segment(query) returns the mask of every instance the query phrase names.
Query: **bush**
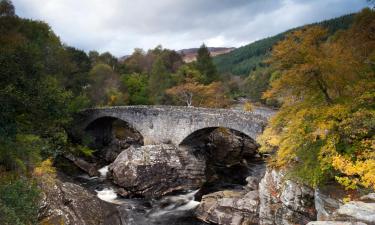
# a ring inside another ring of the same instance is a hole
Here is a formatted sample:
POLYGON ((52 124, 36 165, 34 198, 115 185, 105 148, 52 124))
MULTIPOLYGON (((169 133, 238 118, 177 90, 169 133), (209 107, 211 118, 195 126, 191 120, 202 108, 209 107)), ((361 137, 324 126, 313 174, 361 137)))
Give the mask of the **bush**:
POLYGON ((38 210, 38 205, 40 194, 39 189, 33 184, 29 181, 25 179, 18 179, 18 180, 5 183, 6 184, 0 184, 0 218, 1 224, 6 225, 32 225, 37 224, 38 210))

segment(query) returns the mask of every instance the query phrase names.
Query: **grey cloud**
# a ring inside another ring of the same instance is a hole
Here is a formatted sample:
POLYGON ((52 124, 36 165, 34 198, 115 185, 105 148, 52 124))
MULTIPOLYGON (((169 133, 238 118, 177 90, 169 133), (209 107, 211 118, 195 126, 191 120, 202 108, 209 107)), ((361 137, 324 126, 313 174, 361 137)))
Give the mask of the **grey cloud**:
POLYGON ((229 0, 121 0, 14 0, 17 12, 21 16, 41 20, 48 22, 65 43, 88 51, 94 49, 101 51, 109 51, 119 56, 131 53, 134 48, 139 47, 146 49, 154 47, 159 44, 169 48, 178 49, 199 46, 203 41, 209 45, 224 46, 239 46, 283 31, 300 25, 334 17, 359 10, 366 6, 366 0, 229 0))

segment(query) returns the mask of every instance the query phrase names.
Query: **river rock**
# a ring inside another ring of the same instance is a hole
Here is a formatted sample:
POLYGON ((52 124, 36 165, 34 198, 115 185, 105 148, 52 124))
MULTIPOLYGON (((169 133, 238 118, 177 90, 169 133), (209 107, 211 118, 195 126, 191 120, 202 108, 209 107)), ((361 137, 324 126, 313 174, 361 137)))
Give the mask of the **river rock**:
POLYGON ((136 146, 141 146, 141 138, 126 137, 122 139, 118 139, 114 138, 113 139, 109 145, 102 148, 99 153, 99 156, 105 160, 109 163, 112 163, 118 156, 121 152, 133 145, 136 146))
POLYGON ((314 205, 314 191, 313 189, 290 180, 285 180, 283 172, 269 168, 259 185, 260 208, 259 211, 260 224, 267 225, 278 225, 307 224, 308 222, 316 220, 316 211, 314 205))
POLYGON ((121 216, 116 206, 102 201, 84 188, 78 185, 72 183, 56 180, 53 182, 44 182, 40 184, 42 191, 42 199, 40 203, 40 209, 39 214, 40 224, 57 225, 114 225, 112 224, 121 225, 125 225, 121 220, 121 216))
POLYGON ((365 223, 359 222, 352 222, 336 221, 312 221, 314 222, 310 222, 306 225, 366 225, 365 223))
POLYGON ((246 190, 252 191, 253 190, 258 190, 259 188, 259 179, 256 177, 250 176, 246 178, 247 185, 245 186, 246 190))
POLYGON ((100 176, 100 174, 98 171, 99 167, 97 163, 91 163, 79 157, 75 156, 71 154, 67 154, 63 156, 69 160, 73 163, 79 168, 84 171, 89 175, 93 177, 94 176, 100 176))
POLYGON ((326 193, 319 189, 316 189, 314 194, 315 208, 317 212, 317 220, 322 221, 328 220, 332 220, 333 218, 332 216, 335 212, 342 204, 342 203, 339 199, 330 197, 328 193, 326 193))
POLYGON ((245 191, 231 190, 227 190, 225 191, 221 191, 202 196, 202 200, 196 211, 197 218, 198 218, 206 222, 218 224, 223 225, 241 225, 258 224, 258 212, 259 198, 258 191, 253 191, 246 193, 245 191))
POLYGON ((346 220, 364 222, 368 224, 375 224, 375 203, 369 203, 358 201, 351 201, 341 206, 337 211, 339 217, 348 219, 346 220))
POLYGON ((365 195, 360 198, 360 200, 365 201, 375 202, 375 193, 371 193, 366 195, 365 195))
POLYGON ((181 151, 173 145, 162 144, 160 145, 150 145, 137 147, 132 146, 122 152, 109 167, 109 170, 112 175, 113 181, 118 185, 122 187, 131 195, 139 195, 147 197, 158 197, 174 191, 198 188, 204 180, 204 160, 197 159, 192 155, 185 151, 181 151))
POLYGON ((213 152, 211 152, 211 160, 217 162, 223 163, 227 165, 233 165, 237 163, 244 158, 252 158, 257 153, 258 145, 250 138, 243 134, 239 132, 222 128, 217 128, 208 135, 206 142, 210 143, 213 152))

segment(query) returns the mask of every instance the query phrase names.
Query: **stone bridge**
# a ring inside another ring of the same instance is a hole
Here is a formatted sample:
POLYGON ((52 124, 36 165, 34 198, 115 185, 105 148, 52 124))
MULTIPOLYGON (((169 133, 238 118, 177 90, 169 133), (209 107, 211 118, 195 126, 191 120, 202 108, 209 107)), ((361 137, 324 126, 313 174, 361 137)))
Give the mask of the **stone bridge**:
POLYGON ((262 115, 258 113, 235 110, 199 108, 193 107, 167 106, 122 106, 118 107, 95 108, 82 111, 76 121, 77 126, 75 132, 82 132, 91 124, 100 119, 107 118, 118 119, 126 122, 131 127, 137 131, 143 136, 144 145, 168 143, 178 146, 187 137, 203 129, 220 127, 232 129, 243 133, 255 140, 259 134, 261 134, 268 120, 267 116, 262 115))

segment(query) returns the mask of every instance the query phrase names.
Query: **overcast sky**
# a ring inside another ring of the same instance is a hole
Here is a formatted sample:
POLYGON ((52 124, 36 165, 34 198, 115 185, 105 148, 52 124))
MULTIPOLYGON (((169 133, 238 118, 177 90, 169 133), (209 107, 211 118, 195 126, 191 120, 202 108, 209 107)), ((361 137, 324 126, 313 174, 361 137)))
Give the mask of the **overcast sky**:
POLYGON ((294 27, 331 18, 358 11, 366 6, 366 0, 13 0, 18 16, 40 20, 48 22, 54 31, 64 43, 86 51, 96 50, 100 52, 109 51, 117 56, 129 54, 136 48, 150 49, 160 44, 164 47, 178 50, 184 48, 197 47, 204 42, 209 46, 222 47, 238 47, 262 38, 273 35, 294 27))

